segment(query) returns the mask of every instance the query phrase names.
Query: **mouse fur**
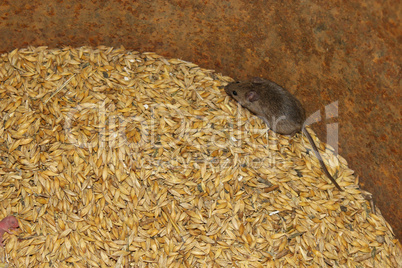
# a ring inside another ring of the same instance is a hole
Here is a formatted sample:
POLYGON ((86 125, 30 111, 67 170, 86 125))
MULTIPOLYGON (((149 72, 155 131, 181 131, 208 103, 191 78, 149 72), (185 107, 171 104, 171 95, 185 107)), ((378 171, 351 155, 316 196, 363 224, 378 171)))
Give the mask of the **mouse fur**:
POLYGON ((301 130, 306 119, 305 111, 299 100, 297 99, 289 92, 275 83, 271 81, 259 78, 250 81, 229 83, 225 88, 226 93, 237 101, 243 106, 264 120, 271 130, 277 133, 291 136, 301 131, 301 130))

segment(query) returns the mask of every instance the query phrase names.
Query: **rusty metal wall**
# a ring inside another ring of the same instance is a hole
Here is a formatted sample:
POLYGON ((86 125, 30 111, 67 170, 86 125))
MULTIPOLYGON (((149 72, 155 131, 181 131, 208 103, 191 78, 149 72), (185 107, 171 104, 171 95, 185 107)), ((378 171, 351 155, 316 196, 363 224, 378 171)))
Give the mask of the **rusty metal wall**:
POLYGON ((0 1, 0 53, 30 45, 55 47, 92 45, 123 46, 128 49, 143 51, 153 51, 164 56, 184 59, 239 79, 255 76, 261 76, 271 79, 287 88, 297 96, 304 104, 308 113, 321 112, 322 121, 311 125, 322 141, 327 141, 327 126, 337 122, 339 129, 339 152, 360 177, 360 184, 362 188, 374 194, 374 199, 398 237, 402 238, 401 183, 401 54, 402 33, 400 0, 393 0, 380 2, 372 0, 342 1, 291 1, 247 1, 243 0, 223 1, 198 0, 142 1, 113 0, 109 1, 54 1, 45 0, 41 1, 0 1), (327 116, 326 107, 336 101, 338 105, 338 115, 327 116))

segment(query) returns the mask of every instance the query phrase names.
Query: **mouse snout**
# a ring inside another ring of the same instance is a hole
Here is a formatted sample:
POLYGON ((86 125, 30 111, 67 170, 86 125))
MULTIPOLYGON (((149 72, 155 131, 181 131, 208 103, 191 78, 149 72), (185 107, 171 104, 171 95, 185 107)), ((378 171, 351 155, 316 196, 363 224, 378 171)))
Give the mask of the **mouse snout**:
POLYGON ((233 89, 232 87, 233 85, 239 83, 237 82, 231 82, 224 87, 225 91, 229 96, 233 96, 232 91, 233 93, 233 89))
POLYGON ((230 93, 230 89, 229 88, 231 83, 230 83, 224 87, 225 92, 229 95, 232 95, 230 93))

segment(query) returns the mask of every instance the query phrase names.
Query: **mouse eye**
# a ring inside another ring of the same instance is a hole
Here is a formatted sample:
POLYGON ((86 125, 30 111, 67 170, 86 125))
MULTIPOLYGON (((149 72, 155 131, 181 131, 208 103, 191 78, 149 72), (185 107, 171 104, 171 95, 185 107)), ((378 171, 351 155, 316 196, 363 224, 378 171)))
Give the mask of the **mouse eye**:
POLYGON ((237 96, 237 92, 235 91, 234 91, 231 93, 235 96, 237 96))

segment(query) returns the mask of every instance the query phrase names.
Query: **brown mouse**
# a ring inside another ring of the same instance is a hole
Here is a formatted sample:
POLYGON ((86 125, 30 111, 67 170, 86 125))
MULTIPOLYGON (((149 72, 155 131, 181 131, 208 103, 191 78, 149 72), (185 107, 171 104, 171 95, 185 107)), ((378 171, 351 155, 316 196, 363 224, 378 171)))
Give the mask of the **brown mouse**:
POLYGON ((292 136, 302 131, 307 137, 325 174, 341 192, 342 189, 328 171, 316 146, 311 136, 304 126, 306 119, 305 111, 299 100, 295 98, 292 94, 285 89, 275 83, 265 79, 259 78, 255 78, 250 81, 238 82, 232 82, 225 86, 226 93, 237 101, 243 106, 264 120, 271 130, 280 134, 292 136))

